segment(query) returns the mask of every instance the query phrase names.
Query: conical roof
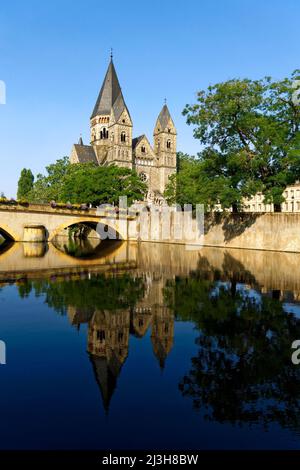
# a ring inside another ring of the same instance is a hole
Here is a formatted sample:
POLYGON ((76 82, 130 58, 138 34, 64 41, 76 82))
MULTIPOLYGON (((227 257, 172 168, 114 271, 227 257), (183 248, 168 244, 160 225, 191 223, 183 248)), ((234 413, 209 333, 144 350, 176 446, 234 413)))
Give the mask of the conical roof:
POLYGON ((163 130, 165 130, 168 125, 170 118, 172 122, 172 119, 169 110, 166 104, 165 103, 158 117, 157 121, 159 122, 162 129, 163 130))
POLYGON ((114 65, 112 60, 111 60, 108 67, 103 83, 94 108, 91 118, 101 115, 110 115, 112 108, 117 121, 125 108, 128 111, 124 100, 119 82, 114 65))

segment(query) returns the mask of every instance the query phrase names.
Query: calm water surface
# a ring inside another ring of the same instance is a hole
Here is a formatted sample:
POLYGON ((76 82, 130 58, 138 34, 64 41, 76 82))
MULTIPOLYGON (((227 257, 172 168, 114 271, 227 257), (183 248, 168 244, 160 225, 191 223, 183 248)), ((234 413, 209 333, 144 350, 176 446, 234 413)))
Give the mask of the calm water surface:
POLYGON ((67 239, 57 239, 54 245, 25 244, 3 245, 0 252, 0 339, 6 342, 7 364, 0 367, 0 448, 8 449, 300 449, 300 367, 291 363, 291 343, 300 337, 300 255, 291 254, 207 248, 188 252, 184 246, 145 243, 139 244, 69 243, 67 239))

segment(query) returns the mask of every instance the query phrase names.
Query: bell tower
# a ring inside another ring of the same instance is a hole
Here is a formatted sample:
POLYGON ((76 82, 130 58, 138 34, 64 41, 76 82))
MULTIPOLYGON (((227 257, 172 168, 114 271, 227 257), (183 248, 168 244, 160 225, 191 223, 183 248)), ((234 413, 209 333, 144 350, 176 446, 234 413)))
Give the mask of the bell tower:
POLYGON ((97 158, 99 164, 109 164, 114 163, 122 167, 132 168, 132 121, 127 107, 125 103, 111 54, 111 58, 102 86, 90 119, 91 135, 91 144, 95 151, 97 158))
POLYGON ((170 176, 176 172, 176 154, 177 134, 175 126, 166 103, 165 103, 157 119, 154 130, 154 149, 157 160, 157 166, 159 170, 160 192, 163 193, 168 182, 170 176))

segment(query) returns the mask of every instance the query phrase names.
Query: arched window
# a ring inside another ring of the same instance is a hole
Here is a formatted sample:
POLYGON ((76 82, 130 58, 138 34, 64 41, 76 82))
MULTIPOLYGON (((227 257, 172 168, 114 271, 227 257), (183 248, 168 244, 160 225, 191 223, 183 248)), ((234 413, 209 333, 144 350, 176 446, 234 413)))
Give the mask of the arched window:
POLYGON ((104 127, 100 132, 100 139, 107 139, 108 137, 108 130, 104 127))
POLYGON ((146 152, 146 149, 144 145, 142 145, 141 148, 141 152, 144 153, 146 152))
POLYGON ((157 150, 160 151, 160 139, 158 139, 157 142, 157 150))
POLYGON ((124 131, 122 131, 121 134, 121 142, 125 143, 126 141, 126 135, 124 131))
POLYGON ((97 330, 97 340, 101 342, 103 342, 105 339, 105 331, 103 330, 97 330))
POLYGON ((171 149, 171 140, 167 140, 167 149, 171 149))

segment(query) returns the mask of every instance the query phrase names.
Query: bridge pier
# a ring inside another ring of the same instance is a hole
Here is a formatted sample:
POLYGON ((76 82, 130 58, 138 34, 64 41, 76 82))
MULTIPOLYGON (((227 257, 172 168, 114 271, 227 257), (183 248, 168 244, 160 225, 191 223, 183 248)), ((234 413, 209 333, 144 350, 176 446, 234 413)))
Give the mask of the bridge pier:
POLYGON ((42 225, 25 225, 24 228, 23 241, 26 242, 42 243, 46 241, 46 230, 44 226, 42 225))
POLYGON ((44 256, 47 250, 47 245, 46 243, 36 242, 28 242, 23 244, 23 252, 24 258, 36 258, 40 257, 40 258, 44 256))

